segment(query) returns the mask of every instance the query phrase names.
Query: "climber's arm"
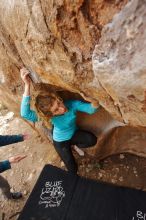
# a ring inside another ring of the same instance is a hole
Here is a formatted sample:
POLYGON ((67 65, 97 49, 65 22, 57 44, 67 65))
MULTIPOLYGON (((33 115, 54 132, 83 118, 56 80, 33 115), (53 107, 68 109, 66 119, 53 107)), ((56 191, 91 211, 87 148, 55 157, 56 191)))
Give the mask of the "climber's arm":
POLYGON ((20 71, 21 76, 22 80, 24 83, 24 92, 23 96, 30 96, 30 81, 29 72, 26 68, 22 68, 20 71))
POLYGON ((26 119, 30 121, 34 122, 38 121, 38 118, 36 112, 30 109, 30 83, 29 72, 26 68, 22 68, 20 71, 22 80, 23 80, 24 84, 24 92, 21 104, 21 116, 26 119))
POLYGON ((30 96, 24 96, 24 94, 22 99, 21 106, 21 116, 27 120, 34 122, 38 121, 38 119, 37 115, 35 111, 30 109, 30 96))
POLYGON ((84 113, 92 114, 96 112, 100 109, 100 105, 98 103, 94 104, 96 103, 91 104, 93 103, 89 103, 77 100, 74 100, 72 104, 74 109, 77 111, 86 112, 84 113))

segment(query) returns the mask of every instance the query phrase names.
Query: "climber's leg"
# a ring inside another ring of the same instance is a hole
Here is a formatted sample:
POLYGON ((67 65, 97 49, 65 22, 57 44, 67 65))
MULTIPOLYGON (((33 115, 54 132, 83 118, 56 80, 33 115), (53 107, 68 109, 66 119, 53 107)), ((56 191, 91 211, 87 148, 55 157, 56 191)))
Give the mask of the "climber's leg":
POLYGON ((77 173, 77 165, 74 158, 71 148, 71 143, 69 139, 68 141, 56 142, 58 141, 53 141, 54 145, 55 148, 57 152, 63 161, 67 168, 67 169, 73 173, 77 173))
POLYGON ((80 129, 76 131, 71 140, 71 144, 73 145, 77 145, 80 148, 85 148, 93 146, 97 143, 97 137, 92 133, 88 131, 82 130, 80 130, 80 129))

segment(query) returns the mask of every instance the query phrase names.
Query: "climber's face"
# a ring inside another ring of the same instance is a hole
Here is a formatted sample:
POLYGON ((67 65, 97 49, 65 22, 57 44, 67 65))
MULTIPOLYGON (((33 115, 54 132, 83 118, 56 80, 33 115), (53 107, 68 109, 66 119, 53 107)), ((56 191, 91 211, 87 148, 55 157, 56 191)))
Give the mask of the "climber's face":
POLYGON ((58 99, 54 101, 50 110, 51 110, 51 111, 54 116, 57 115, 61 115, 67 112, 67 109, 64 104, 62 100, 58 99))

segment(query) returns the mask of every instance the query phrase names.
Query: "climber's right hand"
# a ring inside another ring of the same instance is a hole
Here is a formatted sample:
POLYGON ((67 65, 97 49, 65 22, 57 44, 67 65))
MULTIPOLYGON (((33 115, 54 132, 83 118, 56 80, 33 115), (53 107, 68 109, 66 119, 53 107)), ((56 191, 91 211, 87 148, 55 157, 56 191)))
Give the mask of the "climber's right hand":
POLYGON ((85 93, 81 92, 80 93, 85 100, 91 103, 94 108, 99 108, 100 104, 99 105, 99 101, 94 98, 87 96, 85 93))
POLYGON ((21 78, 25 84, 30 84, 30 81, 29 72, 27 68, 24 67, 20 69, 20 72, 21 78))

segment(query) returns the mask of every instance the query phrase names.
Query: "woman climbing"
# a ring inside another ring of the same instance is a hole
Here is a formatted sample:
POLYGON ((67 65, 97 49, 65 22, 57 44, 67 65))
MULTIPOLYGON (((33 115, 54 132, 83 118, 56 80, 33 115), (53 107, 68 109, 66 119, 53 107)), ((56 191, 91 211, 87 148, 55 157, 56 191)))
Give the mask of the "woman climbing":
MULTIPOLYGON (((41 94, 36 97, 36 107, 38 111, 43 113, 47 118, 51 120, 51 124, 53 125, 53 143, 56 150, 60 156, 66 166, 68 170, 74 173, 77 173, 77 165, 71 149, 71 145, 76 145, 80 148, 86 148, 95 145, 97 141, 97 137, 91 132, 79 129, 76 124, 77 111, 86 112, 84 113, 92 114, 98 111, 99 106, 98 102, 93 103, 89 103, 77 100, 68 100, 64 102, 58 96, 54 95, 45 95, 41 94)), ((25 87, 21 105, 21 116, 26 119, 33 122, 38 122, 38 117, 35 111, 30 109, 30 84, 29 71, 25 68, 20 70, 22 80, 23 80, 25 87)))

